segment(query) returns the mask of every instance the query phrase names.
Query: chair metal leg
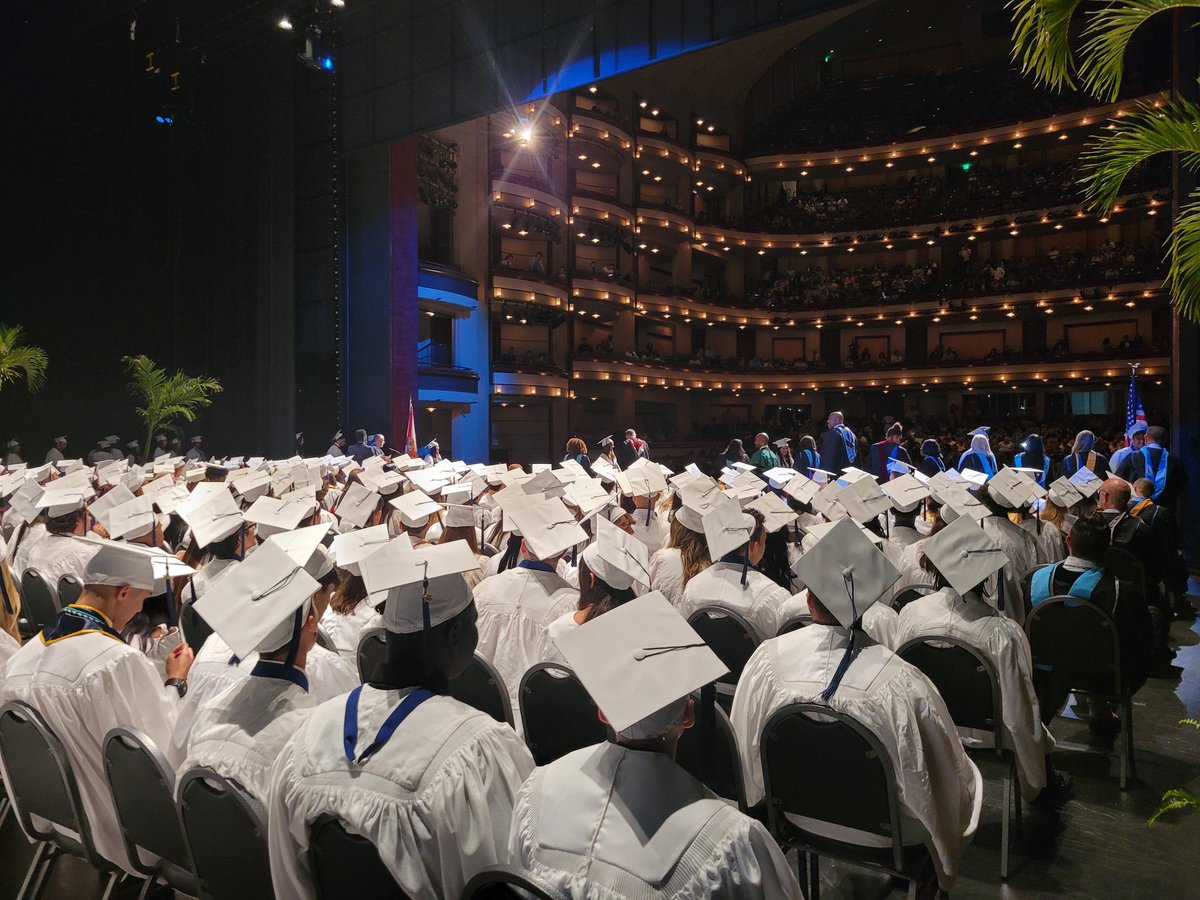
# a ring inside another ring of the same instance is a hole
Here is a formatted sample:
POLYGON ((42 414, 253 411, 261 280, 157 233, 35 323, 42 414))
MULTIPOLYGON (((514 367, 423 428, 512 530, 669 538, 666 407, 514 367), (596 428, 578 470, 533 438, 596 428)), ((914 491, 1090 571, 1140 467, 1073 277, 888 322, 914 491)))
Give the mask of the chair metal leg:
POLYGON ((1003 777, 1002 827, 1000 861, 1000 878, 1007 881, 1009 861, 1009 846, 1010 810, 1011 796, 1013 792, 1012 771, 1010 767, 1003 777))
POLYGON ((1127 733, 1128 749, 1128 762, 1129 776, 1131 779, 1137 777, 1135 748, 1134 743, 1134 733, 1133 710, 1132 697, 1127 697, 1123 705, 1123 710, 1124 716, 1128 721, 1127 733))
POLYGON ((909 900, 917 900, 919 884, 917 877, 914 876, 909 878, 906 896, 909 900))
POLYGON ((809 900, 819 900, 820 888, 819 856, 814 853, 806 854, 806 862, 808 878, 808 894, 809 900))
POLYGON ((34 879, 41 867, 49 847, 48 843, 43 841, 36 844, 35 853, 16 897, 32 900, 36 895, 34 879))
POLYGON ((1120 755, 1120 790, 1126 790, 1129 764, 1129 743, 1128 739, 1129 727, 1129 704, 1123 704, 1120 717, 1120 727, 1121 731, 1120 740, 1121 744, 1120 755))
POLYGON ((114 872, 109 875, 104 891, 101 896, 100 900, 110 900, 116 885, 123 877, 124 873, 118 872, 114 872))
POLYGON ((157 879, 153 877, 148 877, 143 880, 143 883, 138 895, 137 900, 144 900, 149 893, 152 887, 157 883, 157 879))
MULTIPOLYGON (((1016 831, 1019 837, 1023 837, 1022 798, 1019 783, 1017 781, 1017 788, 1014 792, 1016 831)), ((1016 782, 1016 759, 1014 754, 1012 761, 1010 771, 1010 777, 1016 782)))

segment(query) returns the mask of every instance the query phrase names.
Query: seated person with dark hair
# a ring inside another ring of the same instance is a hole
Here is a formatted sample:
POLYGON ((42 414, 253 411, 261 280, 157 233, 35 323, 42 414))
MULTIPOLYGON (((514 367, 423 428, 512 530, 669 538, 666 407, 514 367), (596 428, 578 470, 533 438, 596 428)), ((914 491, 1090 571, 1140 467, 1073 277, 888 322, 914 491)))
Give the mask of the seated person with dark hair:
MULTIPOLYGON (((1053 596, 1069 595, 1090 601, 1113 618, 1118 632, 1122 677, 1132 695, 1145 683, 1150 670, 1152 643, 1151 623, 1145 598, 1134 583, 1119 580, 1104 572, 1103 565, 1111 543, 1109 526, 1101 514, 1093 513, 1081 517, 1074 523, 1066 540, 1069 555, 1061 562, 1037 568, 1024 579, 1025 593, 1033 607, 1053 596)), ((1065 702, 1074 685, 1051 669, 1035 668, 1035 678, 1043 722, 1048 724, 1065 702)), ((1110 711, 1106 727, 1111 727, 1113 717, 1110 711)), ((1092 721, 1095 729, 1107 728, 1092 721)))

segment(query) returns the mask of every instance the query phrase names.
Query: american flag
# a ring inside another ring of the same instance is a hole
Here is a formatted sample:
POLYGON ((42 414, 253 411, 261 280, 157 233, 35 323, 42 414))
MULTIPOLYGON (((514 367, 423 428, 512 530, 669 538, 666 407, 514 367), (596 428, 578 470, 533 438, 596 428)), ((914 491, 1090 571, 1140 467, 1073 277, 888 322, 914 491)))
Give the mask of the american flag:
POLYGON ((1132 364, 1127 400, 1126 428, 1126 445, 1129 443, 1128 435, 1129 431, 1137 423, 1144 425, 1148 422, 1140 398, 1136 378, 1137 366, 1132 364))

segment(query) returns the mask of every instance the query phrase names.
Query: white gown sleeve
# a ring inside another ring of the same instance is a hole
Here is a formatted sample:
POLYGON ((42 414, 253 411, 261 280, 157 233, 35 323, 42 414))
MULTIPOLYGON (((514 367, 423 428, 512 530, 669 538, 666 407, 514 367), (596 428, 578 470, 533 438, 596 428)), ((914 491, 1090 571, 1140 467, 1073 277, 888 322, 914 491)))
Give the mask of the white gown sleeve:
POLYGON ((763 726, 778 706, 778 700, 773 691, 774 679, 773 668, 768 645, 759 646, 747 663, 738 682, 732 706, 731 719, 742 761, 747 805, 752 807, 764 799, 765 791, 761 762, 760 738, 763 726))

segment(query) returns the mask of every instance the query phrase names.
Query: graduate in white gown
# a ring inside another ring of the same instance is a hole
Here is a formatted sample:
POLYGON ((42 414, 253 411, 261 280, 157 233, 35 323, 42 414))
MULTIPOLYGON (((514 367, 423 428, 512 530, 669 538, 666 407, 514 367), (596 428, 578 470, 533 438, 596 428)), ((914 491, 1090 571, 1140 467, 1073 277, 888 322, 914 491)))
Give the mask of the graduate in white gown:
POLYGON ((975 496, 993 513, 979 523, 984 531, 1003 548, 1007 561, 1002 572, 1003 602, 988 598, 997 608, 1020 624, 1024 623, 1026 601, 1022 584, 1023 575, 1037 564, 1038 551, 1036 538, 1025 529, 1009 520, 1008 513, 1017 508, 989 484, 978 489, 975 496))
POLYGON ((559 649, 601 709, 600 717, 616 731, 616 741, 580 749, 534 771, 521 789, 513 814, 510 843, 511 863, 546 880, 568 897, 601 900, 668 898, 800 898, 802 894, 784 854, 764 826, 721 799, 673 761, 678 740, 695 719, 691 693, 728 670, 662 595, 656 592, 634 600, 560 637, 559 649))
POLYGON ((188 740, 187 758, 179 772, 203 764, 240 785, 261 802, 266 804, 272 767, 282 748, 318 701, 310 692, 305 667, 308 655, 315 645, 319 612, 331 593, 336 580, 332 557, 319 543, 309 551, 302 545, 294 555, 260 551, 222 582, 205 605, 210 623, 226 642, 248 655, 255 650, 259 657, 248 677, 238 680, 199 710, 188 740), (259 583, 273 585, 289 578, 288 591, 275 591, 252 603, 248 593, 259 583), (305 599, 298 583, 317 590, 305 599), (300 581, 298 568, 310 577, 310 581, 300 581), (301 606, 293 608, 296 598, 301 596, 301 606))
POLYGON ((713 564, 690 579, 683 591, 679 609, 686 619, 701 607, 715 606, 731 610, 746 619, 754 629, 760 641, 775 635, 781 623, 780 612, 791 596, 790 592, 753 568, 761 561, 765 549, 767 534, 762 513, 741 508, 737 501, 726 498, 704 515, 703 522, 708 548, 713 564))
MULTIPOLYGON (((948 635, 981 652, 992 663, 1000 683, 1003 746, 1014 751, 1023 798, 1032 802, 1047 784, 1049 775, 1054 774, 1053 794, 1065 796, 1067 781, 1051 769, 1048 756, 1055 744, 1042 722, 1032 678, 1032 655, 1025 632, 1010 617, 1003 616, 981 598, 987 593, 985 583, 1004 563, 1003 550, 968 517, 956 520, 925 543, 925 555, 938 574, 941 590, 913 601, 902 610, 896 637, 897 647, 913 639, 948 635)), ((990 746, 991 735, 958 730, 966 747, 990 746)))
POLYGON ((521 561, 514 567, 479 582, 474 589, 474 598, 478 613, 478 652, 495 666, 508 690, 515 716, 519 714, 519 688, 521 678, 530 667, 544 659, 545 626, 577 604, 578 592, 555 572, 558 557, 571 546, 588 538, 564 503, 559 498, 551 498, 515 512, 510 516, 522 535, 521 561))
MULTIPOLYGON (((898 573, 851 522, 842 521, 797 563, 797 573, 809 587, 813 624, 762 643, 748 662, 737 685, 731 717, 745 768, 746 801, 753 806, 764 799, 760 738, 765 724, 776 711, 795 702, 825 703, 853 717, 879 739, 890 755, 895 772, 905 844, 925 843, 932 856, 942 890, 951 889, 963 854, 978 824, 983 789, 979 772, 965 754, 946 707, 935 687, 921 672, 869 638, 856 626, 864 612, 897 579, 898 573)), ((850 837, 837 825, 805 823, 811 830, 844 840, 850 837)))
POLYGON ((32 567, 45 577, 51 587, 56 588, 60 578, 69 574, 80 580, 87 564, 99 545, 86 539, 88 516, 84 503, 95 494, 89 486, 71 486, 61 489, 55 489, 55 482, 51 482, 35 505, 43 510, 46 520, 47 536, 32 546, 24 557, 22 570, 32 567))
POLYGON ((103 541, 83 574, 84 589, 78 601, 64 608, 56 622, 30 641, 10 659, 6 677, 0 684, 0 702, 21 699, 37 710, 66 748, 77 778, 82 801, 98 854, 131 872, 103 764, 102 741, 109 730, 118 726, 137 728, 164 752, 170 765, 177 765, 183 757, 171 754, 168 740, 192 659, 191 649, 181 644, 167 663, 168 680, 164 683, 151 661, 121 640, 120 631, 148 597, 164 588, 155 581, 151 549, 103 541))
POLYGON ((407 548, 387 546, 362 562, 363 574, 369 588, 389 591, 385 614, 389 658, 380 682, 363 685, 347 696, 324 703, 309 715, 283 750, 274 768, 268 808, 271 869, 278 897, 313 897, 316 891, 309 850, 311 825, 322 814, 336 815, 350 831, 368 838, 405 893, 414 900, 440 900, 459 897, 467 881, 481 870, 506 861, 512 809, 520 786, 533 768, 533 759, 513 729, 446 695, 447 684, 469 664, 476 645, 475 606, 461 572, 475 568, 474 556, 464 543, 407 548))

